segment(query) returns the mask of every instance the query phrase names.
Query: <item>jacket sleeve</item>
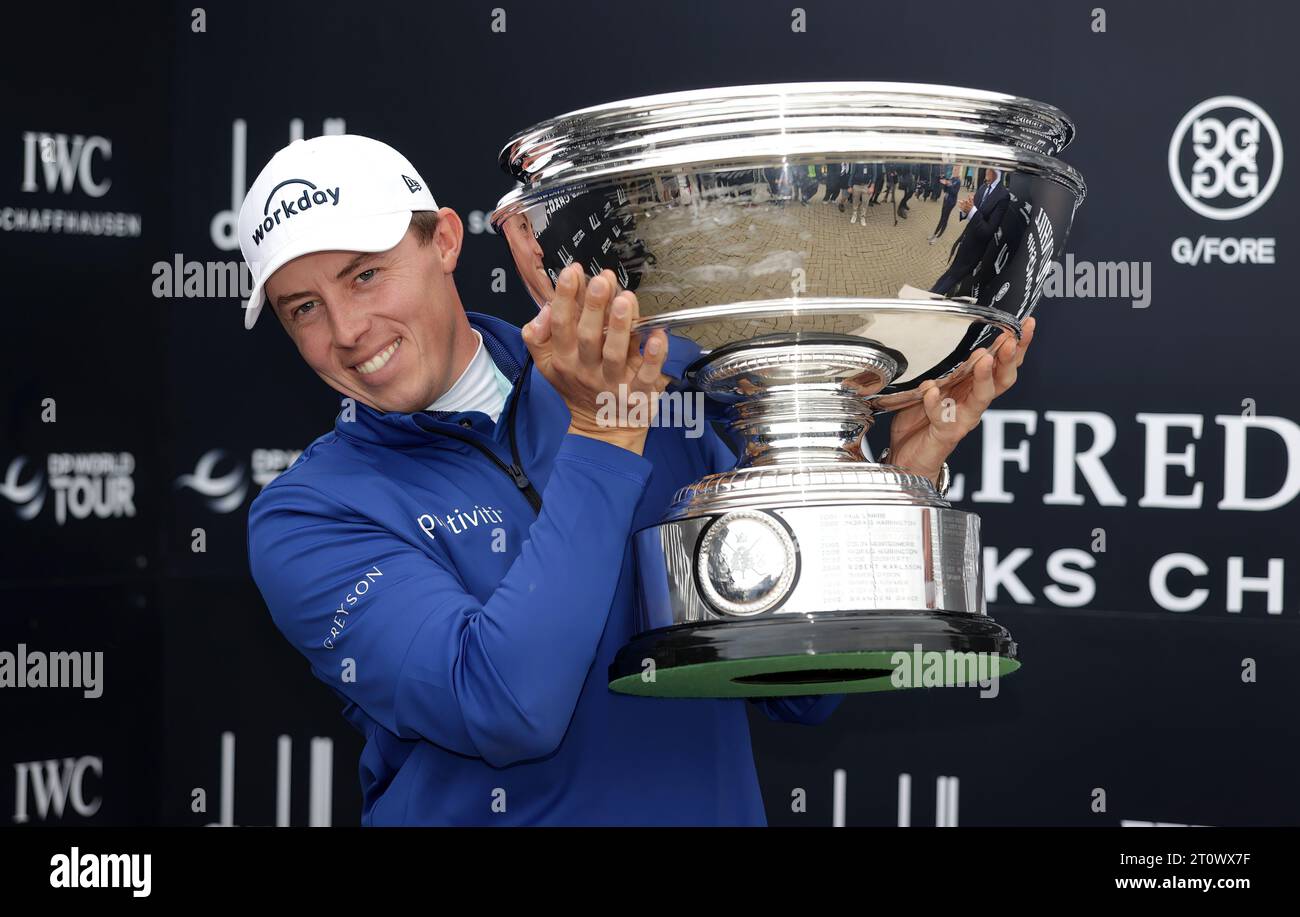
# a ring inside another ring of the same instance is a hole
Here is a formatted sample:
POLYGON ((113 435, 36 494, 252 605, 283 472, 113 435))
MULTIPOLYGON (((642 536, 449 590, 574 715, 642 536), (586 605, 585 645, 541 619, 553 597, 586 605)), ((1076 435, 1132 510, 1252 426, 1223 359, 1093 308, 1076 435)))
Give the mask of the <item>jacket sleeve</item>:
POLYGON ((307 658, 315 675, 391 732, 405 739, 421 738, 498 767, 547 755, 561 742, 594 659, 624 565, 632 521, 653 465, 647 458, 608 443, 570 433, 564 437, 543 495, 543 506, 515 560, 493 594, 482 604, 466 590, 457 572, 391 530, 309 486, 284 481, 265 490, 249 512, 249 558, 253 576, 281 633, 307 658))
MULTIPOLYGON (((757 705, 769 719, 811 725, 821 724, 833 713, 843 699, 842 693, 833 695, 784 697, 760 699, 750 698, 750 702, 757 705)), ((711 425, 707 425, 705 445, 709 458, 709 466, 715 473, 732 469, 737 461, 736 454, 711 425)))
POLYGON ((840 704, 845 695, 840 694, 816 695, 759 699, 751 699, 771 720, 810 725, 818 725, 826 721, 840 704))

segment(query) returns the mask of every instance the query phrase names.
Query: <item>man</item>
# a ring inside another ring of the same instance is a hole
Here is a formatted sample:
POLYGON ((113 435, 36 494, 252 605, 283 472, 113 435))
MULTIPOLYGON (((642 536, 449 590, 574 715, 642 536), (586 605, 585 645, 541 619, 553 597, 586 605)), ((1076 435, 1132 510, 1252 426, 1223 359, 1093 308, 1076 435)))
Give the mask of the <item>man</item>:
POLYGON ((916 174, 909 170, 904 172, 900 180, 900 186, 904 194, 902 201, 898 203, 897 214, 900 218, 904 219, 908 218, 910 212, 909 201, 913 194, 915 189, 916 174))
POLYGON ((965 198, 959 205, 959 218, 968 224, 954 245, 955 255, 949 267, 930 290, 946 296, 968 278, 980 263, 988 246, 998 229, 1010 205, 1010 196, 1002 181, 1002 172, 989 167, 985 172, 985 180, 973 198, 965 198))
POLYGON ((849 183, 850 191, 848 200, 851 212, 850 224, 857 224, 861 219, 861 225, 865 228, 866 223, 867 209, 864 205, 873 190, 871 186, 873 171, 873 167, 866 163, 853 163, 849 175, 849 183))
MULTIPOLYGON (((823 199, 823 203, 829 203, 835 201, 848 186, 851 168, 851 164, 847 162, 831 163, 827 168, 826 190, 823 199)), ((842 200, 839 205, 839 210, 843 213, 844 205, 842 200)))
POLYGON ((820 176, 818 166, 815 164, 799 165, 796 172, 801 204, 805 206, 815 195, 820 185, 820 176))
MULTIPOLYGON (((631 414, 621 427, 600 421, 601 396, 621 389, 651 397, 674 385, 698 349, 658 331, 639 349, 636 294, 617 290, 611 270, 589 280, 576 263, 561 271, 554 298, 524 330, 463 307, 453 277, 464 233, 456 212, 439 206, 408 159, 380 141, 348 135, 296 141, 276 154, 255 181, 239 213, 241 248, 256 281, 244 324, 269 306, 309 366, 342 397, 335 429, 317 439, 255 499, 248 518, 251 572, 279 629, 344 703, 343 714, 367 739, 360 761, 363 825, 765 824, 743 703, 735 700, 662 700, 614 694, 607 687, 606 668, 633 631, 636 584, 629 533, 660 518, 675 489, 736 459, 712 429, 696 438, 631 414)), ((942 420, 937 389, 926 393, 926 409, 902 411, 895 461, 934 473, 991 399, 1013 381, 1018 362, 982 358, 953 423, 942 420)), ((811 724, 824 722, 842 699, 834 695, 755 701, 769 718, 811 724)))
POLYGON ((943 178, 939 182, 943 189, 944 200, 942 205, 941 216, 935 230, 929 240, 929 244, 933 245, 945 232, 951 212, 956 203, 960 190, 959 179, 955 175, 943 178))

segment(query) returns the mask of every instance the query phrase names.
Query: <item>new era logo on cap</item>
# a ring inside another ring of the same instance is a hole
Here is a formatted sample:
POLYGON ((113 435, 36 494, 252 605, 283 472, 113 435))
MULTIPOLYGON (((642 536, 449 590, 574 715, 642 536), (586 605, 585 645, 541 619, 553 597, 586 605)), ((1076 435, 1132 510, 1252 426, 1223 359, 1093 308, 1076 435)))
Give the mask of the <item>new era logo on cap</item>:
POLYGON ((275 154, 253 183, 240 208, 238 227, 241 250, 254 278, 254 291, 245 307, 245 328, 252 328, 265 302, 265 282, 283 265, 296 258, 319 251, 384 251, 398 244, 408 228, 412 212, 439 209, 411 162, 386 143, 358 135, 334 135, 294 141, 275 154))

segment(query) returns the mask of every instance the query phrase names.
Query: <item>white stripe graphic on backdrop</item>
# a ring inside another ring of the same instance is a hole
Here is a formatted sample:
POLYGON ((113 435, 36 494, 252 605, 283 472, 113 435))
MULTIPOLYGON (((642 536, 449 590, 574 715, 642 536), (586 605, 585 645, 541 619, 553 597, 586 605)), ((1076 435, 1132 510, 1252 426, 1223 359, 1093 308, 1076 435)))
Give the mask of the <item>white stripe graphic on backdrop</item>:
POLYGON ((833 827, 845 827, 846 791, 847 775, 845 769, 836 769, 833 773, 833 827))

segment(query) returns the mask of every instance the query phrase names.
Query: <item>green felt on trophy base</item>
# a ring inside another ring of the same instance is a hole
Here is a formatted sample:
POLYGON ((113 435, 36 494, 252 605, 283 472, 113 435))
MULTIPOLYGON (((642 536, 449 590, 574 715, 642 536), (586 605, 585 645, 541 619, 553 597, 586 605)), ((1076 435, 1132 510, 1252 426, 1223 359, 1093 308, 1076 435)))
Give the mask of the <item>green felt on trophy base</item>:
MULTIPOLYGON (((630 695, 666 698, 751 698, 876 692, 919 687, 961 687, 956 678, 949 685, 946 672, 936 672, 926 679, 924 667, 901 672, 896 684, 894 659, 899 651, 875 650, 869 651, 770 656, 738 660, 720 660, 679 666, 655 666, 653 680, 648 680, 641 671, 609 681, 611 691, 630 695), (940 675, 945 684, 935 684, 934 675, 940 675)), ((1006 656, 996 655, 988 657, 996 662, 996 678, 1018 670, 1020 661, 1006 656)), ((975 669, 966 675, 966 686, 978 686, 979 672, 975 669)))

